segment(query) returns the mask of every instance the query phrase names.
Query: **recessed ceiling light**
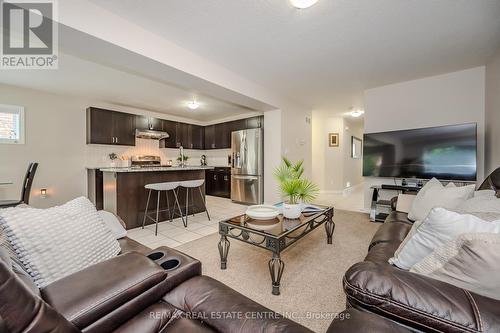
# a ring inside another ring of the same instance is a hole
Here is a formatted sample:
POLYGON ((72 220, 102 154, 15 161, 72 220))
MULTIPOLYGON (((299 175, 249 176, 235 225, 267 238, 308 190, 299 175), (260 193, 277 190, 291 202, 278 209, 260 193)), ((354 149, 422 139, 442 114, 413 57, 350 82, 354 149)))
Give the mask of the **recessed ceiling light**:
POLYGON ((364 112, 365 111, 361 110, 357 109, 359 110, 354 110, 350 112, 350 115, 353 117, 357 118, 364 114, 364 112))
POLYGON ((304 9, 313 6, 319 0, 290 0, 291 4, 295 7, 299 9, 304 9))
POLYGON ((200 105, 200 103, 199 103, 195 100, 191 101, 187 103, 188 108, 192 110, 196 110, 200 105))

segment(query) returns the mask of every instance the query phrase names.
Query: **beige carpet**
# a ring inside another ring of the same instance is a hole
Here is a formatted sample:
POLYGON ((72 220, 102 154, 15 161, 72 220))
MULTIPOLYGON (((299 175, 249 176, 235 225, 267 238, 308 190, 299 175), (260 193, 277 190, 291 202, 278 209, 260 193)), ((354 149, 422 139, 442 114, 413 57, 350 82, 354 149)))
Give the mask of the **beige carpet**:
POLYGON ((316 332, 325 332, 334 315, 345 309, 345 298, 341 283, 344 272, 353 264, 363 259, 366 254, 368 243, 379 225, 369 222, 368 214, 336 210, 334 220, 336 225, 332 245, 327 245, 325 227, 320 227, 284 251, 282 255, 285 265, 281 286, 281 295, 275 296, 271 294, 271 282, 268 267, 271 252, 229 238, 231 243, 228 259, 228 266, 226 270, 221 270, 218 249, 219 234, 215 234, 181 245, 177 249, 201 260, 204 274, 217 279, 250 298, 271 309, 285 315, 316 332))

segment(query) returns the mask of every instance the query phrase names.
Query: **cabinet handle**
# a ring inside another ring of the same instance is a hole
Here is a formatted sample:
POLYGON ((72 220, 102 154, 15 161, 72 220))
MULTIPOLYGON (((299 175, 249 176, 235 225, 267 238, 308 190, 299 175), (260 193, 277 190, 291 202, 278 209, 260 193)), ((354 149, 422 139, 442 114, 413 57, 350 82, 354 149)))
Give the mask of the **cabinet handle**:
POLYGON ((118 143, 118 137, 116 137, 115 140, 116 143, 118 143))
POLYGON ((112 143, 115 143, 115 137, 112 137, 112 143))
POLYGON ((214 180, 217 180, 217 176, 215 174, 214 176, 214 180))
POLYGON ((228 177, 226 176, 224 176, 224 180, 227 181, 228 181, 228 177))

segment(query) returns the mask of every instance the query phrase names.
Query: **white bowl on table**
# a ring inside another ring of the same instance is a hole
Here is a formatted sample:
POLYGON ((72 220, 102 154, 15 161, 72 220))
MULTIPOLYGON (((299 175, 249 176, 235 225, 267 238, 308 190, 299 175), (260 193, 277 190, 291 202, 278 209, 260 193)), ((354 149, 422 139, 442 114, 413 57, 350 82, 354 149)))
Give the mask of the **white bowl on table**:
POLYGON ((257 220, 271 220, 275 218, 281 213, 279 208, 276 207, 271 205, 252 205, 254 206, 249 206, 246 211, 246 215, 251 218, 257 220))

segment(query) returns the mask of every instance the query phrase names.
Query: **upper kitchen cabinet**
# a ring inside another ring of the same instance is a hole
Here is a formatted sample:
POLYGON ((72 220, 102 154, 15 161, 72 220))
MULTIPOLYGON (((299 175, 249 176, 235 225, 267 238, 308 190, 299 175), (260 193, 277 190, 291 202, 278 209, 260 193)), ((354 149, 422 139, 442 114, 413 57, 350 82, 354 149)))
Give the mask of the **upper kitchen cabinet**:
POLYGON ((164 122, 163 120, 151 117, 143 116, 138 116, 140 115, 136 116, 136 128, 140 130, 148 130, 163 131, 164 122))
POLYGON ((204 128, 201 126, 190 124, 183 123, 164 120, 163 123, 163 130, 167 132, 170 137, 166 139, 160 141, 160 148, 177 148, 181 147, 188 149, 204 149, 204 128))
POLYGON ((263 116, 258 116, 254 117, 248 118, 246 120, 246 129, 250 129, 259 128, 263 127, 263 116))
POLYGON ((169 134, 169 138, 160 140, 160 148, 176 148, 180 147, 180 137, 178 140, 178 127, 179 123, 177 122, 166 120, 162 120, 162 125, 163 131, 167 132, 169 134))
POLYGON ((204 126, 192 125, 192 149, 204 149, 204 126))
POLYGON ((195 125, 191 124, 180 123, 180 130, 182 134, 181 144, 184 148, 189 149, 204 149, 204 131, 202 126, 195 125))
POLYGON ((217 124, 204 127, 204 137, 205 141, 204 145, 205 149, 225 149, 231 147, 231 132, 247 129, 258 128, 263 127, 263 118, 264 117, 260 116, 255 117, 217 124))
POLYGON ((135 146, 136 115, 131 114, 91 107, 87 108, 87 144, 103 144, 114 145, 135 146))
POLYGON ((229 123, 221 123, 215 125, 215 143, 216 149, 222 149, 229 148, 231 147, 230 136, 230 132, 229 123))
POLYGON ((215 134, 215 125, 208 125, 210 126, 205 126, 204 131, 204 148, 207 149, 216 149, 215 134))

